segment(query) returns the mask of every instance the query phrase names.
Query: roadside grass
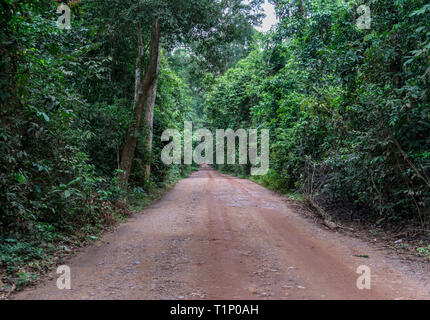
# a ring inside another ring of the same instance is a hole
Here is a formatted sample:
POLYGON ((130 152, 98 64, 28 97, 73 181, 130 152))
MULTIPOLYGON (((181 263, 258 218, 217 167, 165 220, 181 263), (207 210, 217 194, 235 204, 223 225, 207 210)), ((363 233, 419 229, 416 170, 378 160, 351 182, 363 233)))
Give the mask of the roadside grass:
POLYGON ((135 188, 128 194, 127 198, 129 207, 132 212, 137 212, 142 210, 156 201, 167 192, 173 188, 177 182, 189 176, 193 172, 197 171, 199 168, 192 166, 186 173, 181 175, 177 175, 170 177, 164 182, 159 186, 153 183, 148 183, 145 185, 145 189, 141 188, 135 188))
POLYGON ((266 180, 266 179, 256 176, 250 176, 246 178, 268 189, 276 192, 284 196, 289 199, 302 203, 305 203, 305 200, 302 194, 298 192, 294 191, 288 190, 284 188, 279 189, 278 185, 266 180))
POLYGON ((419 241, 407 241, 393 244, 395 249, 399 249, 403 251, 416 256, 421 257, 430 262, 430 244, 421 240, 419 241))
POLYGON ((304 196, 300 193, 295 191, 289 190, 282 186, 280 180, 273 176, 273 172, 269 171, 267 175, 260 176, 256 176, 246 175, 242 173, 238 173, 232 172, 225 170, 220 170, 220 172, 233 176, 243 179, 247 179, 256 183, 268 189, 276 192, 286 197, 287 198, 301 203, 305 203, 304 196))

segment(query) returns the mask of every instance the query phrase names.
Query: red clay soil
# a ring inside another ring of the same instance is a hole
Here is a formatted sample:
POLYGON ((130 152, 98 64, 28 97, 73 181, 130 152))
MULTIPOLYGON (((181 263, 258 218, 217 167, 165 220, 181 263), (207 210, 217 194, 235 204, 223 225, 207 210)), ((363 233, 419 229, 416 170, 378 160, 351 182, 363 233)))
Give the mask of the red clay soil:
POLYGON ((97 243, 81 251, 67 263, 71 267, 72 290, 58 290, 56 284, 58 276, 54 271, 39 285, 13 295, 11 299, 430 299, 428 273, 419 275, 386 252, 377 249, 365 242, 326 229, 301 216, 297 211, 293 203, 253 182, 224 175, 208 168, 203 168, 180 182, 160 200, 119 227, 117 231, 106 235, 97 243), (360 265, 367 265, 371 271, 371 290, 359 290, 356 285, 359 275, 355 272, 360 265))

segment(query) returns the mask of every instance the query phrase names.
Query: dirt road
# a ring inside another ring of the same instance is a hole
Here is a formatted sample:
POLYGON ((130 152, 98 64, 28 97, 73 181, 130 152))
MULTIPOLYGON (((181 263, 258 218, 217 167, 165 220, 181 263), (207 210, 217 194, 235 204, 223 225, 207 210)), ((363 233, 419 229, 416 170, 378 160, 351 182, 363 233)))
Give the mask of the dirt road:
POLYGON ((430 289, 426 283, 429 273, 414 273, 409 267, 366 243, 326 229, 299 215, 293 203, 250 181, 222 175, 210 169, 201 169, 179 183, 159 201, 121 226, 116 232, 106 235, 96 244, 87 248, 69 261, 72 279, 72 289, 61 291, 56 288, 57 274, 53 272, 49 278, 40 285, 15 295, 13 299, 428 299, 430 289), (360 265, 367 265, 371 271, 371 290, 358 290, 356 284, 359 275, 355 272, 360 265), (368 254, 369 258, 355 257, 368 254))

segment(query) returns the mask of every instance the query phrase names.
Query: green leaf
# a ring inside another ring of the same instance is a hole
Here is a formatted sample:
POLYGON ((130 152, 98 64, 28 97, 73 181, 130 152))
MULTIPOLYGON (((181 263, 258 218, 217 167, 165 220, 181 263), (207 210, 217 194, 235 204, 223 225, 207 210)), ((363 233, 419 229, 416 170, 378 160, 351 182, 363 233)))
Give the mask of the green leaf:
POLYGON ((15 180, 21 184, 24 184, 26 181, 26 179, 24 175, 20 174, 15 174, 15 180))

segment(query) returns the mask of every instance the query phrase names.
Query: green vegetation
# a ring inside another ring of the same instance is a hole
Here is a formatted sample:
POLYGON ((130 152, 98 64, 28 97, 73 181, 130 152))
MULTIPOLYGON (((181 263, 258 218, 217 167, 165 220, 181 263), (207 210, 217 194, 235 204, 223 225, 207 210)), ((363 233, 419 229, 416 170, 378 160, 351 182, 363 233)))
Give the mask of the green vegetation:
MULTIPOLYGON (((54 1, 8 0, 0 3, 0 278, 0 284, 23 286, 59 262, 77 247, 98 239, 101 233, 151 201, 177 180, 188 175, 196 166, 163 164, 160 155, 165 144, 159 139, 166 128, 183 130, 184 121, 193 121, 194 126, 215 129, 259 128, 270 129, 270 170, 266 176, 252 178, 257 182, 299 200, 310 197, 323 206, 346 207, 379 223, 401 224, 418 223, 423 231, 429 225, 430 208, 430 5, 424 0, 368 0, 372 20, 371 29, 357 29, 359 0, 273 0, 280 23, 268 34, 257 33, 252 26, 261 21, 260 0, 247 1, 179 0, 123 0, 83 1, 72 6, 72 27, 63 31, 57 27, 57 5, 54 1)), ((250 164, 216 166, 221 170, 242 177, 249 177, 250 164)), ((417 249, 417 254, 428 257, 429 248, 424 244, 417 249)))
MULTIPOLYGON (((430 5, 425 1, 406 1, 376 0, 365 2, 371 9, 372 24, 370 29, 356 28, 357 10, 362 1, 274 0, 280 23, 273 32, 256 38, 254 50, 221 77, 207 77, 206 107, 207 125, 212 128, 270 128, 270 172, 256 180, 271 188, 285 192, 298 191, 323 205, 352 208, 355 212, 368 213, 373 221, 397 224, 413 220, 422 225, 428 225, 430 214, 430 27, 428 20, 430 5)), ((222 165, 219 169, 236 174, 248 175, 249 167, 234 165, 222 165)))
POLYGON ((148 204, 179 179, 188 175, 196 167, 181 165, 166 166, 161 161, 161 133, 168 128, 182 129, 184 121, 197 118, 201 101, 201 75, 207 72, 219 73, 247 55, 244 43, 250 40, 254 33, 252 25, 261 15, 253 11, 261 1, 253 1, 248 5, 241 5, 239 1, 217 2, 207 0, 175 1, 137 1, 127 0, 81 1, 71 6, 72 21, 70 30, 57 28, 57 2, 50 0, 7 0, 0 3, 0 120, 0 286, 15 284, 19 288, 35 279, 40 273, 59 263, 75 248, 97 239, 101 232, 126 218, 130 212, 148 204), (123 162, 129 160, 129 167, 123 162))

